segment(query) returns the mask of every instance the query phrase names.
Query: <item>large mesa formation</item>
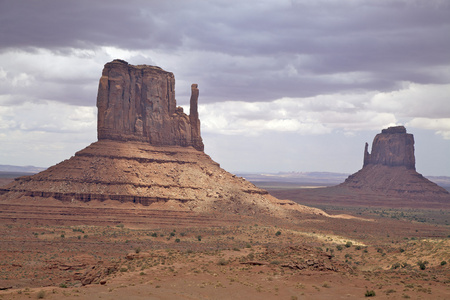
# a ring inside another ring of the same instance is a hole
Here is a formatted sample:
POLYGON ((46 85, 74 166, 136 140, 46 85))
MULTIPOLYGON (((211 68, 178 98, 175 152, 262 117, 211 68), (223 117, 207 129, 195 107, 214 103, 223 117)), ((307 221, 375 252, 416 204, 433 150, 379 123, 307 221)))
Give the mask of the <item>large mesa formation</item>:
POLYGON ((415 171, 414 140, 413 135, 406 132, 406 128, 403 126, 384 128, 381 133, 376 135, 373 141, 371 154, 368 151, 368 144, 365 145, 363 168, 356 173, 351 175, 339 186, 356 189, 397 196, 418 197, 441 197, 448 198, 449 193, 443 188, 430 181, 415 171))
POLYGON ((53 198, 61 201, 72 202, 81 202, 115 200, 124 203, 135 203, 157 209, 171 209, 195 211, 221 211, 233 213, 254 214, 260 212, 271 214, 285 210, 280 207, 299 209, 300 206, 288 201, 280 201, 242 178, 237 177, 225 171, 207 155, 203 151, 203 144, 200 132, 200 124, 197 107, 199 92, 196 83, 191 86, 190 115, 186 115, 181 108, 176 106, 175 93, 175 80, 173 74, 156 67, 143 65, 133 66, 119 59, 106 64, 100 80, 97 100, 98 112, 98 141, 78 152, 73 157, 32 176, 20 177, 0 190, 0 200, 11 201, 22 198, 45 199, 53 198))

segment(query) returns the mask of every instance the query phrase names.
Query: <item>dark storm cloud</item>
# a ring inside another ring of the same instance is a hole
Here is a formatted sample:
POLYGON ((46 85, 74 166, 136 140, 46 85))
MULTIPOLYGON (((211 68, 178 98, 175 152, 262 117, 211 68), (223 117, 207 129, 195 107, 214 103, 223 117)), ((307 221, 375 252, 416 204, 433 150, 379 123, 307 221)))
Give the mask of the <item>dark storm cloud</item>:
POLYGON ((396 88, 398 82, 407 81, 422 83, 442 83, 448 80, 430 72, 431 67, 450 64, 450 57, 445 49, 450 49, 450 40, 447 36, 450 31, 450 3, 442 1, 228 1, 43 1, 5 1, 1 2, 0 37, 2 51, 13 48, 27 49, 44 48, 61 52, 70 48, 93 49, 103 46, 109 46, 131 50, 159 50, 168 55, 193 56, 194 65, 177 75, 195 75, 209 90, 208 101, 234 100, 255 101, 267 101, 285 96, 294 97, 358 90, 376 89, 384 91, 396 88), (361 72, 364 80, 337 80, 328 76, 344 77, 355 72, 361 72), (249 67, 243 60, 250 60, 255 64, 249 67), (216 59, 222 53, 222 59, 216 59))
POLYGON ((33 1, 2 1, 1 5, 2 15, 0 21, 1 30, 2 48, 8 48, 12 47, 23 48, 33 47, 54 49, 75 48, 94 48, 98 46, 115 46, 125 48, 142 48, 152 46, 173 46, 180 42, 180 38, 167 33, 164 26, 160 25, 154 17, 144 14, 140 8, 142 1, 74 1, 55 1, 51 0, 33 1))

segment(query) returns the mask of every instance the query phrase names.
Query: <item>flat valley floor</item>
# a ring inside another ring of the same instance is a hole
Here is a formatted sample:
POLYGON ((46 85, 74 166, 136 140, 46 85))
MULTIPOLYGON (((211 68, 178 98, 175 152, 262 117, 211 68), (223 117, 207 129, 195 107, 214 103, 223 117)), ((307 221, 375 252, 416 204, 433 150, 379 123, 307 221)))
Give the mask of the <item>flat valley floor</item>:
MULTIPOLYGON (((377 299, 450 299, 450 211, 448 207, 397 207, 378 205, 374 206, 337 202, 333 204, 317 201, 316 206, 339 218, 304 214, 293 219, 277 219, 266 217, 214 214, 205 215, 182 211, 150 210, 143 206, 116 202, 64 203, 58 201, 31 198, 13 203, 0 203, 0 299, 261 299, 363 299, 373 297, 377 299)), ((284 193, 296 195, 293 191, 273 188, 270 192, 277 197, 284 193)), ((309 195, 310 205, 314 206, 314 199, 309 195)), ((297 197, 296 202, 306 198, 297 197)))

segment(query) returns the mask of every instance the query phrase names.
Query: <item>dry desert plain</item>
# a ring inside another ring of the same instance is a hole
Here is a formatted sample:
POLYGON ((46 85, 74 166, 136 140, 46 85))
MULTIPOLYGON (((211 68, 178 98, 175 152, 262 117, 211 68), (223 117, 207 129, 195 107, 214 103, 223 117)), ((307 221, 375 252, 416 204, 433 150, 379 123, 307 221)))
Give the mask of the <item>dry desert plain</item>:
MULTIPOLYGON (((114 201, 79 203, 64 203, 56 200, 25 198, 20 201, 0 203, 0 299, 362 299, 372 297, 376 299, 450 299, 450 217, 448 204, 430 209, 423 207, 394 207, 391 199, 381 199, 373 205, 364 205, 364 195, 359 195, 361 203, 341 200, 333 204, 323 203, 323 195, 317 198, 317 205, 336 217, 313 214, 301 214, 296 218, 287 219, 233 214, 198 214, 186 211, 167 210, 167 206, 157 210, 130 203, 125 204, 114 201)), ((313 205, 315 200, 310 189, 287 189, 272 185, 268 190, 276 196, 286 196, 298 201, 309 199, 308 205, 313 205)))

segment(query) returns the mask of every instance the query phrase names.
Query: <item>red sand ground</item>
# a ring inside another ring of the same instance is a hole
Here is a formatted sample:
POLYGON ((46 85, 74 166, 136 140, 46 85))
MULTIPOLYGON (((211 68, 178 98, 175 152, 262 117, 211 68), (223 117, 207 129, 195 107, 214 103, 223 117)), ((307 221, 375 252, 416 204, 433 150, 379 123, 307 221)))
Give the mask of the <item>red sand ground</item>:
MULTIPOLYGON (((450 295, 450 255, 449 226, 395 218, 367 212, 358 215, 359 219, 345 219, 306 214, 295 220, 220 214, 210 215, 174 211, 150 210, 140 205, 122 204, 112 201, 108 203, 68 204, 54 200, 48 201, 26 199, 15 203, 0 203, 0 253, 1 257, 0 286, 0 299, 25 299, 43 297, 47 299, 294 299, 362 299, 367 292, 376 292, 376 299, 448 299, 450 295), (419 268, 418 261, 426 262, 424 271, 419 268)), ((448 211, 444 211, 443 218, 448 217, 448 211)))

